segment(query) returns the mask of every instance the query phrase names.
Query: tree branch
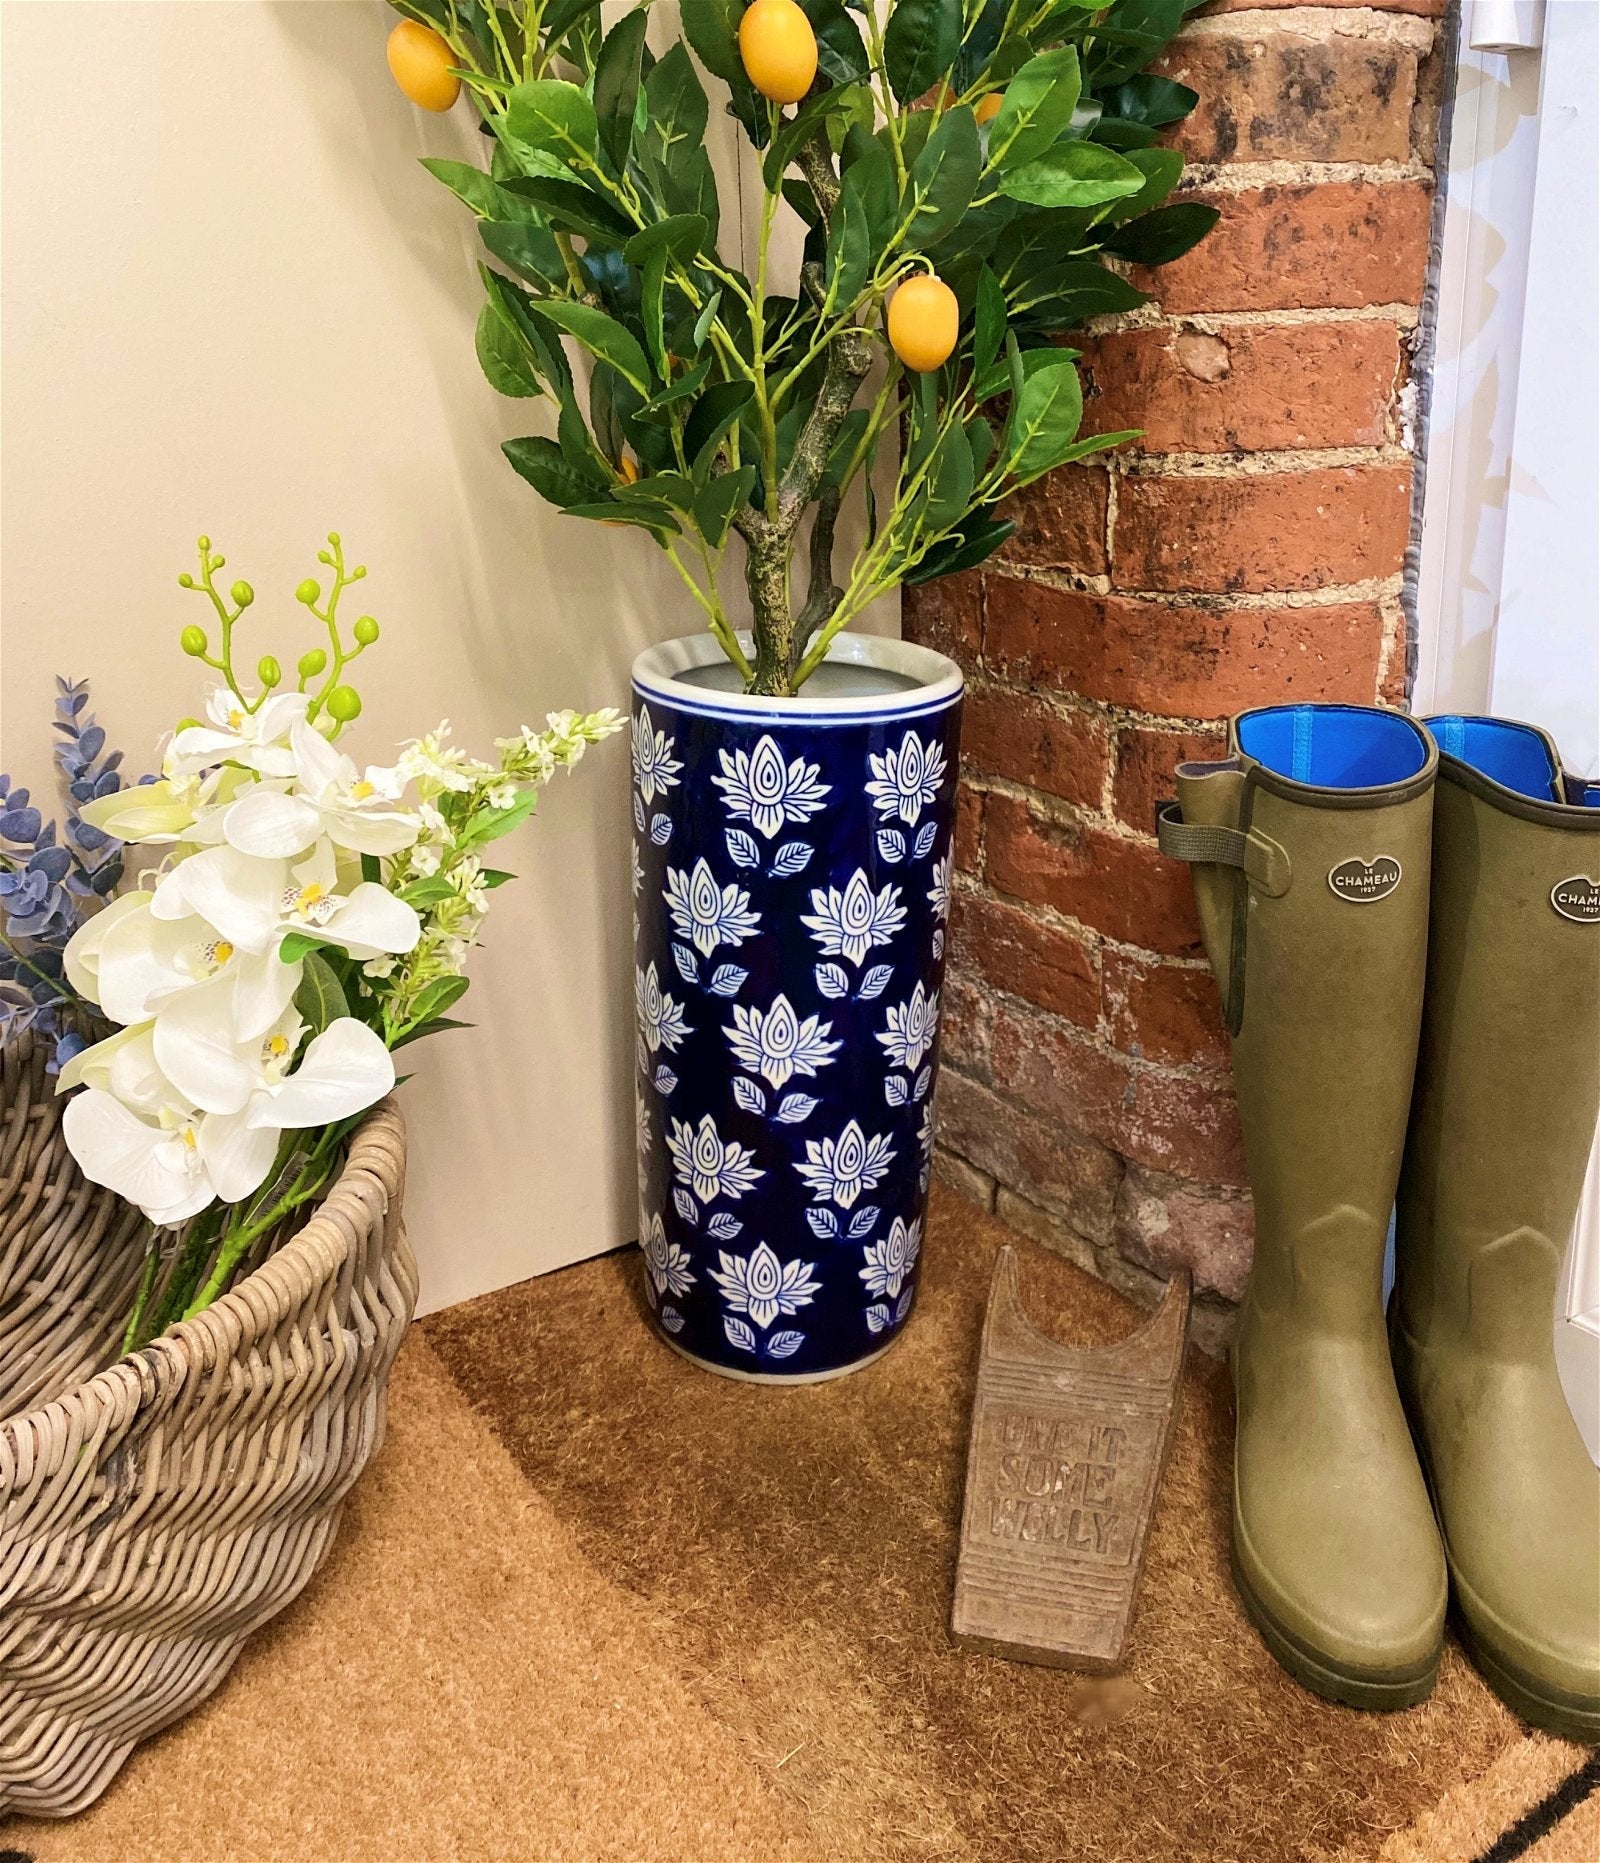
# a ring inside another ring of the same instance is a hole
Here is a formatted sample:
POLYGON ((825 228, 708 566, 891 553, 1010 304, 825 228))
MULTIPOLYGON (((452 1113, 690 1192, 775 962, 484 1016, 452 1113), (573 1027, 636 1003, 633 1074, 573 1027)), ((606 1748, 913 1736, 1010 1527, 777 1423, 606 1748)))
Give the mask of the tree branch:
POLYGON ((844 593, 835 581, 832 568, 836 526, 842 502, 842 489, 836 484, 826 486, 820 495, 809 544, 809 582, 806 602, 796 622, 794 634, 793 654, 796 662, 803 656, 814 634, 832 615, 844 593))

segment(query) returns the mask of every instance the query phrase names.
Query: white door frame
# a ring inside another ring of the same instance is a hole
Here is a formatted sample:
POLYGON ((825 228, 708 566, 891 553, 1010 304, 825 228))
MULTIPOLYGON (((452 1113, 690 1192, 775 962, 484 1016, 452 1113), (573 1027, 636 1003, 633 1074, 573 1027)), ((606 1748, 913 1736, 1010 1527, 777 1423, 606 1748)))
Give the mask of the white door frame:
MULTIPOLYGON (((1600 217, 1600 0, 1468 0, 1463 10, 1445 192, 1417 602, 1416 711, 1485 712, 1537 722, 1552 731, 1570 769, 1600 773, 1600 448, 1595 421, 1600 395, 1600 279, 1592 231, 1600 217)), ((1592 1456, 1600 1463, 1600 1150, 1597 1143, 1558 1295, 1555 1341, 1564 1387, 1592 1456)))

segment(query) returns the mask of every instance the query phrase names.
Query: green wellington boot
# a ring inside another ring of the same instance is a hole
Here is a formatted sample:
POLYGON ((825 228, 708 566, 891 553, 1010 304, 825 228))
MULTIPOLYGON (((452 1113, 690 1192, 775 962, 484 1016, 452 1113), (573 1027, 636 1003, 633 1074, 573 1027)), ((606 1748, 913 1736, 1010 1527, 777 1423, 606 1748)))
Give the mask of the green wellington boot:
POLYGON ((1246 713, 1233 723, 1228 761, 1179 767, 1177 803, 1164 806, 1158 826, 1163 850, 1192 863, 1206 950, 1223 993, 1256 1218, 1256 1250, 1232 1352, 1237 1411, 1234 1481, 1234 1577, 1249 1613, 1276 1659, 1315 1693, 1358 1707, 1405 1708, 1431 1692, 1440 1654, 1448 1583, 1439 1537, 1391 1369, 1383 1316, 1382 1265, 1411 1095, 1425 974, 1432 797, 1438 755, 1427 733, 1404 715, 1363 708, 1303 705, 1246 713))
POLYGON ((1579 1740, 1600 1740, 1600 1479, 1563 1397, 1554 1352, 1554 1296, 1563 1252, 1571 1235, 1600 1106, 1600 793, 1585 807, 1582 785, 1564 784, 1554 746, 1532 726, 1453 716, 1429 721, 1443 753, 1436 795, 1428 992, 1396 1223, 1397 1282, 1390 1323, 1396 1371, 1434 1496, 1450 1569, 1455 1619, 1476 1665, 1513 1710, 1535 1725, 1579 1740))

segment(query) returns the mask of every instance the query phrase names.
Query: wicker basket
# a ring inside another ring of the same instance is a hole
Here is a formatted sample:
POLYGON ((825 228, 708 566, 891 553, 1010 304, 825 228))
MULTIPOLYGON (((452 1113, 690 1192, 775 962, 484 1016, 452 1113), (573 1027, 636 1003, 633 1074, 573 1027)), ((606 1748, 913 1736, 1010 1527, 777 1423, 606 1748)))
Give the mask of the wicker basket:
POLYGON ((352 1138, 347 1166, 315 1214, 212 1307, 127 1358, 116 1353, 143 1260, 138 1214, 81 1179, 65 1147, 43 1053, 22 1042, 0 1052, 0 1810, 65 1816, 93 1802, 137 1743, 183 1715, 220 1684, 246 1637, 299 1594, 328 1551, 346 1494, 382 1440, 387 1377, 415 1303, 416 1273, 401 1221, 405 1129, 392 1101, 376 1107, 352 1138))

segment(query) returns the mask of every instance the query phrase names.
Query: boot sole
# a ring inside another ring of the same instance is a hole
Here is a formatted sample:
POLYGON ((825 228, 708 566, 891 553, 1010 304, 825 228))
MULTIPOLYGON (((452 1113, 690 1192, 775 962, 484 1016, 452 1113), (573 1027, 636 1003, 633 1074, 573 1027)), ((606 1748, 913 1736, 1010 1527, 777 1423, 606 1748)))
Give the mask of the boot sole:
POLYGON ((1358 1670, 1334 1663, 1323 1653, 1311 1651, 1278 1623, 1253 1592, 1243 1576, 1235 1549, 1230 1559, 1233 1581, 1249 1618, 1273 1657, 1297 1682, 1321 1698, 1355 1709, 1383 1712, 1404 1710, 1426 1700, 1435 1686, 1440 1654, 1436 1652, 1424 1665, 1411 1670, 1388 1672, 1358 1670))

